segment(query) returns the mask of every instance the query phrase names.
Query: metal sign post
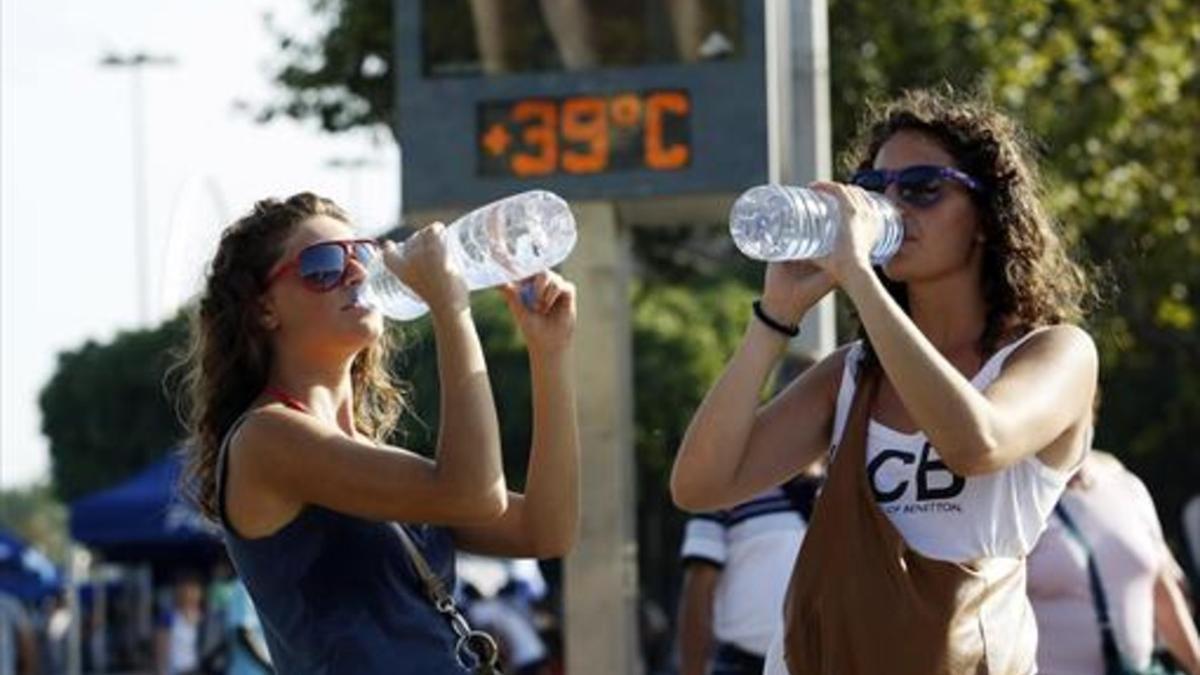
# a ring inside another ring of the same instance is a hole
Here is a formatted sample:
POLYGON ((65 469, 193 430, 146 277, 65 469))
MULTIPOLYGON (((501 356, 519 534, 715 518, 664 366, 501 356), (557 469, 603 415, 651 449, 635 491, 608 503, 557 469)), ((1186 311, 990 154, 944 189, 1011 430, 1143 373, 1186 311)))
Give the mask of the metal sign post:
MULTIPOLYGON (((771 182, 802 185, 817 180, 827 180, 832 176, 827 7, 825 0, 765 0, 767 20, 767 79, 769 122, 768 132, 771 182)), ((835 297, 831 294, 804 317, 799 337, 791 342, 790 351, 807 354, 819 359, 836 348, 836 316, 835 297)))
POLYGON ((643 672, 638 633, 637 542, 634 512, 635 492, 631 309, 629 299, 631 268, 628 233, 619 222, 612 202, 584 202, 573 206, 579 226, 579 242, 564 271, 578 287, 578 326, 575 349, 581 443, 582 503, 579 541, 565 562, 566 673, 597 674, 616 673, 638 675, 643 672))

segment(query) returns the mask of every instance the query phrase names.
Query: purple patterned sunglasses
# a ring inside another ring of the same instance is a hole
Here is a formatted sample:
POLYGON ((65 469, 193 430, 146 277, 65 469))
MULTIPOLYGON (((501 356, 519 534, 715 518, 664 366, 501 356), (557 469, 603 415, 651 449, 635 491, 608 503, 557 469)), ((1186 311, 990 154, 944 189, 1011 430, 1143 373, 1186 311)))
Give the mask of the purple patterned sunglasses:
POLYGON ((943 195, 942 184, 948 180, 956 182, 975 192, 982 192, 982 185, 973 177, 955 168, 935 165, 916 165, 897 170, 874 169, 858 171, 851 179, 850 183, 872 192, 883 193, 891 183, 895 183, 898 187, 899 199, 909 205, 918 208, 927 208, 936 204, 943 195))

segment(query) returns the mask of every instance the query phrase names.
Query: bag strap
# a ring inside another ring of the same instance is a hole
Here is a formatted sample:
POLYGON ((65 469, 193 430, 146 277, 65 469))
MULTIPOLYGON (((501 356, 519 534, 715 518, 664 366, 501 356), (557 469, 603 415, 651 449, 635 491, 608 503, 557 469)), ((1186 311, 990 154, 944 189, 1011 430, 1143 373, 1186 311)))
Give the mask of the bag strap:
POLYGON ((472 629, 451 595, 447 590, 443 581, 433 570, 405 528, 393 521, 390 525, 404 546, 414 570, 424 586, 427 596, 435 609, 447 619, 457 638, 454 653, 456 659, 462 667, 477 675, 499 674, 497 643, 487 632, 472 629))
POLYGON ((1103 654, 1107 668, 1122 667, 1128 669, 1127 663, 1117 644, 1113 631, 1108 605, 1099 574, 1093 550, 1060 500, 1054 507, 1054 512, 1062 522, 1070 535, 1082 548, 1086 556, 1090 590, 1101 633, 1103 654))
POLYGON ((424 556, 405 529, 395 522, 389 523, 399 537, 409 556, 410 560, 430 599, 441 610, 441 606, 454 604, 452 596, 448 593, 442 580, 431 568, 424 556))

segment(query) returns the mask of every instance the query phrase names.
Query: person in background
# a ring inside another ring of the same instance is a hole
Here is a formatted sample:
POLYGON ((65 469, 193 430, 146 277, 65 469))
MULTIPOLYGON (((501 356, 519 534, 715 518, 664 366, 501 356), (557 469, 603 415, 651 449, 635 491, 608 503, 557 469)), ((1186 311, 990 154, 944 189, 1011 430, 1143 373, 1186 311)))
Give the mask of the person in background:
POLYGON ((499 592, 506 595, 531 621, 535 619, 535 605, 547 598, 549 588, 537 561, 533 559, 524 558, 505 561, 509 580, 502 586, 499 592))
POLYGON ((200 652, 200 670, 205 673, 226 675, 228 670, 231 648, 226 629, 229 607, 234 591, 236 577, 228 560, 222 558, 214 565, 209 583, 206 589, 204 604, 205 610, 199 636, 200 652))
MULTIPOLYGON (((684 577, 677 621, 677 639, 680 675, 757 675, 763 671, 765 654, 782 620, 784 590, 798 551, 823 470, 819 462, 795 478, 729 510, 696 515, 687 522, 682 550, 684 577)), ((787 357, 780 365, 776 377, 776 394, 816 361, 805 354, 787 357)))
POLYGON ((190 573, 183 573, 176 582, 172 594, 172 604, 160 617, 156 638, 156 675, 200 675, 200 631, 204 618, 203 600, 204 590, 198 577, 190 573))
POLYGON ((1160 635, 1169 653, 1188 674, 1200 675, 1200 642, 1179 585, 1178 568, 1164 540, 1153 501, 1144 484, 1111 455, 1093 449, 1071 482, 1028 560, 1028 590, 1037 622, 1039 637, 1037 657, 1039 671, 1045 675, 1087 675, 1117 672, 1162 672, 1151 670, 1156 633, 1160 635))
POLYGON ((32 623, 26 610, 17 599, 0 591, 0 675, 35 675, 40 673, 35 636, 32 623))
POLYGON ((478 629, 486 630, 494 636, 500 646, 502 658, 505 665, 504 672, 516 675, 545 675, 549 674, 548 652, 532 621, 531 616, 522 606, 518 586, 510 581, 493 596, 485 597, 473 585, 465 584, 464 593, 470 600, 468 614, 478 629))
POLYGON ((44 617, 43 652, 43 672, 47 675, 64 675, 67 671, 68 633, 72 619, 71 613, 64 591, 59 591, 45 598, 43 606, 44 617))
POLYGON ((1191 564, 1188 573, 1194 583, 1200 583, 1200 493, 1190 498, 1183 508, 1181 522, 1191 564))

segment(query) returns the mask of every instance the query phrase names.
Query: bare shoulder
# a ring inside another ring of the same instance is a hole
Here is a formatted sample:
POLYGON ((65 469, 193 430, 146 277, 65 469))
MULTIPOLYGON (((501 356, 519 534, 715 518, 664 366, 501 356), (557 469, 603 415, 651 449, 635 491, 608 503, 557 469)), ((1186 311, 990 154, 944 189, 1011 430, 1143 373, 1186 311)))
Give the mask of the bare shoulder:
POLYGON ((268 404, 253 410, 247 414, 245 420, 230 439, 229 452, 252 464, 277 459, 279 454, 286 451, 293 456, 297 448, 311 447, 311 443, 329 435, 329 430, 309 415, 288 408, 279 404, 268 404))
POLYGON ((288 448, 306 447, 305 437, 312 432, 308 427, 314 423, 306 416, 277 404, 268 404, 247 412, 244 420, 229 439, 228 464, 227 513, 231 524, 240 536, 252 539, 272 534, 295 517, 301 508, 301 502, 286 495, 285 491, 281 491, 273 478, 278 476, 280 467, 295 465, 295 454, 286 452, 288 448))
POLYGON ((274 444, 279 436, 295 433, 295 428, 301 425, 300 416, 282 405, 268 404, 249 411, 240 427, 236 430, 230 440, 231 450, 236 449, 240 452, 274 444))
POLYGON ((1017 349, 1013 354, 1014 358, 1032 355, 1040 356, 1057 355, 1069 355, 1079 358, 1098 359, 1095 343, 1090 334, 1080 327, 1072 324, 1056 324, 1040 330, 1017 349))
POLYGON ((1085 392, 1088 400, 1092 398, 1099 374, 1099 356, 1094 342, 1087 332, 1075 325, 1059 324, 1038 330, 1021 344, 1005 359, 997 384, 1054 380, 1073 386, 1080 392, 1085 392))

